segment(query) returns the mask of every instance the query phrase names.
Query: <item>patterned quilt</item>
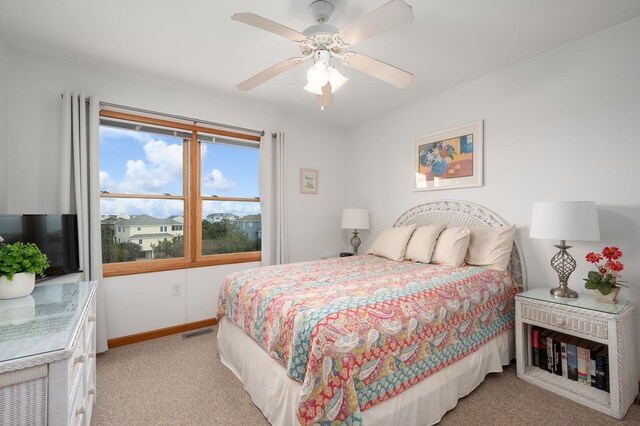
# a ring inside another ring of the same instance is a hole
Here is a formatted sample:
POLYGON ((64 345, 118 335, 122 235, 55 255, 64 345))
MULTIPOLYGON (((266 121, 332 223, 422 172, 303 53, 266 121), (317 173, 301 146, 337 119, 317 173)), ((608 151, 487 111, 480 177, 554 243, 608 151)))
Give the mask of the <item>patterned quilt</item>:
POLYGON ((300 424, 362 424, 361 412, 393 396, 476 349, 514 324, 514 294, 518 291, 509 273, 478 267, 455 268, 409 262, 396 262, 368 255, 257 268, 232 274, 226 278, 219 295, 218 316, 226 315, 265 348, 271 356, 283 364, 289 377, 303 384, 297 414, 300 424))

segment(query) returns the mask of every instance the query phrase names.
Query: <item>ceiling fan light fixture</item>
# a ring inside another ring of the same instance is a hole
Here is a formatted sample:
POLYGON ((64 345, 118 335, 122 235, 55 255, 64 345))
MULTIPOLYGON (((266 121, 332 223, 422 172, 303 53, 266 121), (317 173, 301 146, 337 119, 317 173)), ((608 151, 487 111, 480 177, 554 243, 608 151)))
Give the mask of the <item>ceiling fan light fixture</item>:
POLYGON ((329 74, 325 62, 321 61, 317 61, 307 72, 307 79, 309 83, 315 86, 322 87, 329 81, 329 74))
POLYGON ((329 82, 332 89, 332 93, 334 93, 340 89, 349 79, 341 74, 335 67, 331 66, 328 71, 329 82))
POLYGON ((304 86, 304 90, 317 95, 322 95, 322 90, 320 86, 317 86, 311 83, 306 83, 308 84, 304 86))

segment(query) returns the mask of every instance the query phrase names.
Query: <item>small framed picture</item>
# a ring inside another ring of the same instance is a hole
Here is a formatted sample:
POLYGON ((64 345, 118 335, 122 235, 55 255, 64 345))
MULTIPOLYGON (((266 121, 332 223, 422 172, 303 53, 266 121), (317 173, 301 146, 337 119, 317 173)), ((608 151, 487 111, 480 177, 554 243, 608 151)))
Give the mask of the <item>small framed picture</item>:
POLYGON ((317 194, 318 192, 318 186, 319 174, 318 170, 314 169, 300 168, 300 193, 317 194))

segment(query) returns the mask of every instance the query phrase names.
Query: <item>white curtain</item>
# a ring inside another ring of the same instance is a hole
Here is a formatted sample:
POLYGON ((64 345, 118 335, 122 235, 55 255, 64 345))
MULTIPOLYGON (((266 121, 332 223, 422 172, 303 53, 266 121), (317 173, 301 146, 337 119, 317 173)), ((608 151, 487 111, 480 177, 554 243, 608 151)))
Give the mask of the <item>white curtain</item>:
POLYGON ((262 265, 282 264, 288 262, 286 207, 286 193, 285 189, 286 177, 286 160, 285 137, 284 133, 273 133, 271 139, 265 138, 261 141, 259 157, 259 179, 262 217, 262 265))
POLYGON ((61 213, 77 213, 78 222, 80 267, 83 271, 83 280, 98 280, 96 295, 97 320, 96 325, 97 352, 107 351, 106 317, 103 284, 101 246, 98 140, 99 136, 99 100, 95 97, 86 97, 82 94, 72 93, 65 91, 63 96, 62 124, 60 158, 60 187, 59 209, 61 213))

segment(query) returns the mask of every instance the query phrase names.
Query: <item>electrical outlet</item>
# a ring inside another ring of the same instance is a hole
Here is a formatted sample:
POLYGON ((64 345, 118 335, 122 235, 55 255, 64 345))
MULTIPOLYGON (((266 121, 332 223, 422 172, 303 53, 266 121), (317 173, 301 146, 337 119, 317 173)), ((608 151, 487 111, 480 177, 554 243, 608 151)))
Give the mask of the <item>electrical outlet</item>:
POLYGON ((182 283, 177 283, 172 285, 172 295, 174 296, 178 296, 182 294, 182 283))

